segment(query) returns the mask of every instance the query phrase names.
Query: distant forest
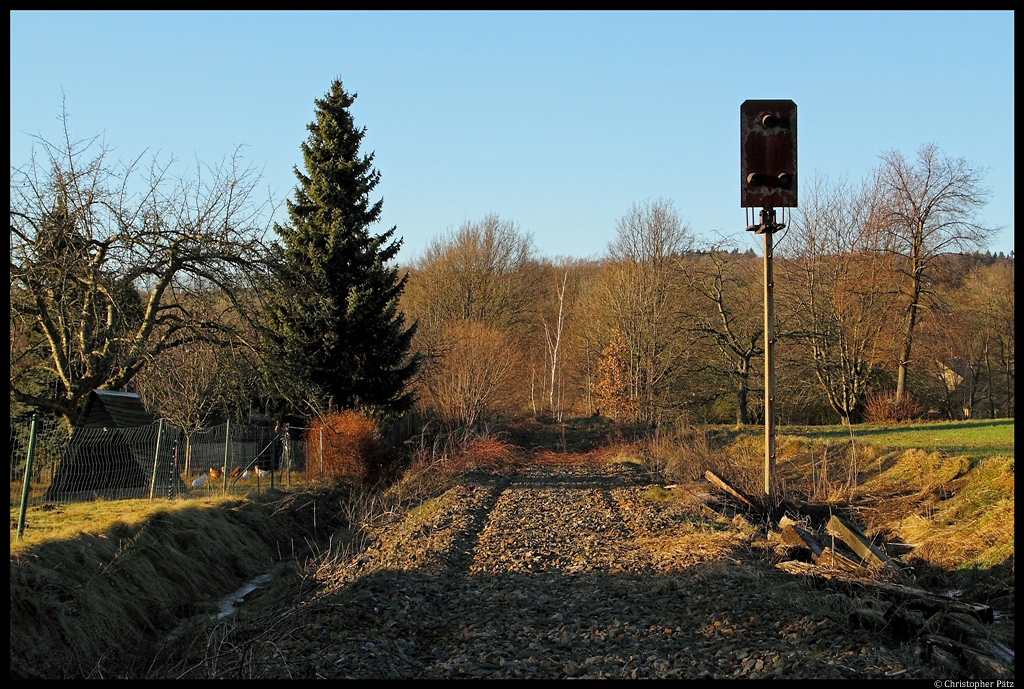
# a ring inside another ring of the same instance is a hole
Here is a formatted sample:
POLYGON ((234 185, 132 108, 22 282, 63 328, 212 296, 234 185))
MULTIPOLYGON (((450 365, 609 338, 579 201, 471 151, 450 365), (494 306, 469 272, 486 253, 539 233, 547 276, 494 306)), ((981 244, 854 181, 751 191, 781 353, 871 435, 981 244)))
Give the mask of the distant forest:
MULTIPOLYGON (((759 252, 708 242, 682 222, 672 200, 646 200, 626 209, 603 256, 595 260, 538 257, 530 235, 510 219, 491 214, 436 237, 409 266, 394 264, 401 240, 395 228, 373 234, 382 203, 370 198, 380 176, 358 146, 363 134, 347 110, 354 98, 337 81, 317 107, 287 224, 267 226, 271 211, 255 194, 260 177, 234 157, 196 177, 169 178, 166 166, 113 165, 97 141, 40 142, 40 155, 11 174, 11 419, 42 411, 76 424, 90 389, 135 391, 155 414, 188 429, 230 418, 277 417, 359 407, 391 419, 412 409, 455 428, 523 414, 553 419, 596 415, 628 423, 761 423, 764 415, 764 263, 759 252)), ((818 179, 804 185, 799 206, 773 240, 777 420, 787 425, 875 420, 1014 417, 1014 257, 984 251, 992 231, 975 220, 987 198, 978 169, 927 144, 910 160, 893 151, 861 186, 818 179)))

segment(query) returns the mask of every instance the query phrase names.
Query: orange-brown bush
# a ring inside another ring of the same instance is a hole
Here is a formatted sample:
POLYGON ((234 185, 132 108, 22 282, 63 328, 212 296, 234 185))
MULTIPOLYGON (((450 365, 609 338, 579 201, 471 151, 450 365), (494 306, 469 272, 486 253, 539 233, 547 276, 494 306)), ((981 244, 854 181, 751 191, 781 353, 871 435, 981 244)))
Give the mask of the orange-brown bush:
POLYGON ((490 469, 500 469, 509 467, 514 465, 516 461, 514 450, 511 446, 491 436, 483 436, 472 439, 458 451, 458 462, 468 467, 474 467, 490 469))
POLYGON ((311 424, 306 447, 307 454, 306 461, 307 481, 340 481, 355 484, 369 485, 379 481, 390 465, 391 454, 375 422, 364 413, 356 411, 344 411, 329 414, 311 424))
POLYGON ((906 393, 898 402, 893 391, 883 391, 870 396, 865 400, 865 419, 870 422, 900 422, 913 420, 919 418, 924 410, 921 404, 910 395, 906 393))

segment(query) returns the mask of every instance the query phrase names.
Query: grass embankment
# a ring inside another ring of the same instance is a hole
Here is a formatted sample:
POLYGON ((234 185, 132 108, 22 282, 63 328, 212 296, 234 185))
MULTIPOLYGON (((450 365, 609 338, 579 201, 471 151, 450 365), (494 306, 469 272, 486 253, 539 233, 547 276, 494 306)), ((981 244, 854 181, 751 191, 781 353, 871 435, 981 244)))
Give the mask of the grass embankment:
MULTIPOLYGON (((1012 560, 1014 553, 1014 421, 1003 419, 893 425, 867 424, 853 428, 853 440, 861 450, 856 484, 846 486, 853 505, 861 506, 870 530, 889 533, 914 547, 912 559, 945 569, 990 568, 1012 560)), ((817 450, 830 446, 841 449, 847 466, 853 461, 848 427, 791 429, 817 450)))
POLYGON ((146 499, 106 500, 60 504, 47 504, 31 507, 26 511, 26 528, 21 538, 17 540, 15 527, 19 510, 14 506, 11 510, 10 554, 14 556, 47 541, 69 541, 83 535, 99 537, 142 523, 155 515, 176 512, 186 509, 204 510, 219 506, 231 507, 240 501, 240 496, 212 496, 206 498, 169 501, 165 499, 150 501, 146 499))
POLYGON ((270 569, 274 562, 304 554, 308 542, 332 534, 341 527, 340 493, 286 494, 276 491, 244 497, 180 501, 117 501, 84 503, 29 510, 27 537, 11 547, 11 677, 97 677, 145 662, 154 642, 185 617, 210 611, 210 603, 254 576, 270 569))
MULTIPOLYGON (((852 435, 856 442, 883 448, 919 449, 951 456, 967 456, 973 461, 999 456, 1012 458, 1014 453, 1014 421, 1010 419, 996 419, 908 424, 865 424, 854 426, 852 435)), ((794 435, 814 441, 850 442, 851 438, 850 427, 838 426, 805 427, 797 426, 779 428, 781 434, 794 435)))
MULTIPOLYGON (((902 542, 912 551, 904 558, 924 570, 966 570, 1002 567, 1012 576, 1014 553, 1014 444, 1012 419, 891 425, 867 424, 849 427, 781 427, 777 435, 777 493, 783 498, 832 505, 855 515, 871 536, 902 542)), ((706 429, 662 436, 641 448, 669 481, 698 481, 706 469, 713 469, 753 496, 763 493, 764 430, 706 429)))

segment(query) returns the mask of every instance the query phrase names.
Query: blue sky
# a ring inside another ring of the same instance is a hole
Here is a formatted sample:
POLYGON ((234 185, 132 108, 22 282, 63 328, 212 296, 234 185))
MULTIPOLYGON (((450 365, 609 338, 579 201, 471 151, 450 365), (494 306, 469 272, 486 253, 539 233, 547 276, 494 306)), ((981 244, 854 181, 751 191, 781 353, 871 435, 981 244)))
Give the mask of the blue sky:
POLYGON ((1010 12, 585 12, 347 12, 315 13, 11 12, 11 165, 27 162, 34 135, 59 139, 62 101, 66 106, 73 136, 102 135, 125 159, 146 152, 187 162, 218 162, 242 144, 248 164, 262 171, 262 187, 280 202, 291 195, 314 99, 324 96, 335 76, 359 96, 352 110, 382 176, 376 195, 385 199, 380 231, 396 225, 405 242, 399 261, 410 262, 436 235, 493 212, 531 234, 541 256, 597 257, 603 253, 619 219, 635 201, 669 198, 696 234, 708 239, 732 234, 741 248, 757 247, 739 204, 739 107, 746 99, 792 99, 799 112, 799 173, 803 189, 815 174, 857 181, 868 174, 885 151, 898 150, 910 157, 926 142, 984 168, 991 197, 981 216, 986 225, 1002 228, 989 246, 994 251, 1013 251, 1014 171, 1014 14, 1010 12))

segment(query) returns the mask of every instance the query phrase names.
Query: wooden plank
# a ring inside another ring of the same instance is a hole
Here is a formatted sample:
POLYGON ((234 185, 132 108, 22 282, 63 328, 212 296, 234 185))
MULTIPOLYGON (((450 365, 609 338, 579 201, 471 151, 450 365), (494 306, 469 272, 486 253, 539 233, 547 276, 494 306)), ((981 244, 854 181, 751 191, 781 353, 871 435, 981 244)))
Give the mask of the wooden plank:
POLYGON ((976 637, 972 639, 972 645, 982 651, 987 655, 992 658, 1011 667, 1015 664, 1015 655, 1014 651, 1004 644, 998 641, 981 637, 976 637))
POLYGON ((719 477, 710 470, 706 470, 705 477, 710 482, 721 490, 733 496, 752 509, 756 509, 756 507, 750 499, 741 492, 731 486, 723 479, 719 477))
POLYGON ((826 532, 840 539, 867 563, 871 566, 886 566, 898 571, 898 567, 893 563, 883 551, 876 546, 855 526, 850 524, 836 515, 833 515, 826 526, 826 532))
POLYGON ((881 596, 905 603, 929 612, 936 612, 944 610, 958 612, 973 616, 983 622, 990 623, 995 619, 992 608, 985 605, 965 603, 921 589, 906 585, 873 580, 837 569, 828 569, 815 565, 793 561, 776 564, 777 568, 792 574, 843 583, 859 589, 869 590, 881 596))
POLYGON ((1002 658, 993 656, 972 644, 959 641, 934 634, 929 634, 924 637, 926 641, 937 647, 953 653, 961 658, 965 665, 971 670, 982 673, 995 675, 1000 678, 1013 676, 1013 669, 1012 650, 1009 663, 1002 658))
POLYGON ((987 635, 983 625, 973 616, 955 612, 944 613, 933 621, 933 631, 938 628, 940 635, 956 640, 961 640, 974 637, 983 638, 987 635))
POLYGON ((806 548, 811 552, 813 562, 819 566, 837 568, 856 573, 865 573, 865 569, 860 563, 844 554, 829 547, 820 545, 813 535, 807 530, 787 516, 783 516, 779 521, 781 540, 788 545, 806 548))
POLYGON ((888 623, 882 611, 864 607, 853 608, 848 615, 848 620, 852 623, 858 626, 876 631, 881 631, 887 628, 888 623))
POLYGON ((867 569, 860 563, 829 547, 825 547, 820 554, 812 558, 816 565, 839 569, 853 573, 866 573, 867 569))
POLYGON ((781 540, 788 545, 806 548, 809 550, 814 558, 821 555, 823 549, 808 532, 795 524, 791 522, 785 524, 780 533, 781 540))

